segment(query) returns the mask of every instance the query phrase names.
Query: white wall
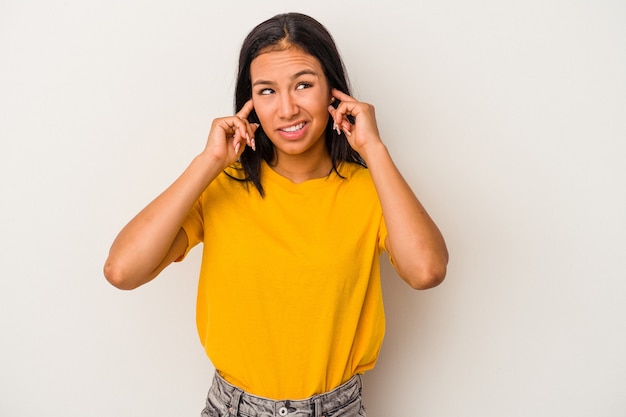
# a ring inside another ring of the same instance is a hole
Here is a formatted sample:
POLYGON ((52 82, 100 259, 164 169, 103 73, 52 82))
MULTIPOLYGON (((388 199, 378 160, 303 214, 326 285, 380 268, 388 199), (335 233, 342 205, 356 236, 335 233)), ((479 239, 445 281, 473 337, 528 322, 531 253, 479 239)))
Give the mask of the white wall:
POLYGON ((0 0, 0 231, 0 416, 199 416, 213 371, 200 346, 193 326, 199 250, 148 285, 133 292, 120 292, 107 284, 100 271, 113 237, 129 218, 171 182, 202 147, 213 117, 231 113, 236 55, 244 36, 257 22, 288 9, 310 13, 331 29, 344 55, 358 98, 376 104, 380 127, 396 161, 445 234, 452 256, 447 281, 435 290, 412 292, 386 265, 383 274, 389 331, 377 369, 365 376, 368 416, 488 417, 515 416, 624 416, 626 412, 626 163, 626 3, 619 0, 529 0, 521 2, 447 0, 369 3, 365 1, 265 2, 178 2, 161 0, 85 1, 0 0))

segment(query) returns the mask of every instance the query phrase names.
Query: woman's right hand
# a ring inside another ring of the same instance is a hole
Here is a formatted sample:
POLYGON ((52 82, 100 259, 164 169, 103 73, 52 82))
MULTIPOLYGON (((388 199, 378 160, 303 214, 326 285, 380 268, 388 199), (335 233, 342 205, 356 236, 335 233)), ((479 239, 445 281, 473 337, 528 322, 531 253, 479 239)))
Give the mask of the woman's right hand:
POLYGON ((256 150, 254 139, 254 135, 259 125, 251 123, 247 120, 254 107, 251 98, 234 116, 230 116, 214 119, 211 128, 205 148, 203 153, 207 154, 213 159, 217 161, 225 168, 238 160, 246 145, 256 150))
POLYGON ((213 179, 239 158, 246 144, 254 149, 254 133, 259 125, 249 123, 247 119, 254 108, 250 99, 235 116, 214 119, 205 148, 201 154, 194 159, 178 179, 134 217, 120 232, 113 243, 104 268, 105 277, 115 286, 122 289, 132 289, 144 284, 155 277, 169 264, 183 255, 188 243, 186 232, 182 229, 182 225, 192 206, 213 179))

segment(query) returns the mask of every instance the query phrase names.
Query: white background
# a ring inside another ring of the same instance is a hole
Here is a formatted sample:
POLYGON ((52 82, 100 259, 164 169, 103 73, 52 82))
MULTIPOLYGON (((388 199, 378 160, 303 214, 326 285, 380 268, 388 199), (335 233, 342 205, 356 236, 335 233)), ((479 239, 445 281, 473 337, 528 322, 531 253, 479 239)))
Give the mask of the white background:
POLYGON ((148 285, 132 292, 118 291, 105 281, 101 271, 109 246, 122 225, 178 176, 203 146, 212 118, 232 113, 236 60, 243 38, 253 26, 281 11, 309 12, 331 30, 342 52, 358 98, 376 105, 380 129, 396 162, 445 235, 451 255, 447 280, 435 290, 411 291, 385 263, 383 276, 389 330, 377 368, 365 376, 367 416, 487 417, 548 416, 625 416, 626 410, 626 5, 622 0, 430 1, 317 1, 311 2, 111 0, 0 0, 0 264, 0 416, 82 416, 198 416, 214 371, 195 334, 194 309, 199 250, 148 285))

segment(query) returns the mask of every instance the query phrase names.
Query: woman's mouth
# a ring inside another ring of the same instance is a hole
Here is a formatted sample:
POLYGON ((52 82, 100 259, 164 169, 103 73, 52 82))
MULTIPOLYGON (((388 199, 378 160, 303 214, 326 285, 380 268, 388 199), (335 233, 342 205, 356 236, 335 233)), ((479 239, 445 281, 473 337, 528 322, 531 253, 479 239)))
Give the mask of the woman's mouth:
POLYGON ((305 122, 301 122, 301 123, 286 128, 280 129, 282 131, 287 133, 291 133, 296 132, 300 130, 304 127, 306 123, 305 122))
POLYGON ((300 122, 300 123, 290 126, 279 129, 278 131, 284 139, 292 140, 296 140, 302 138, 306 131, 307 122, 300 122))

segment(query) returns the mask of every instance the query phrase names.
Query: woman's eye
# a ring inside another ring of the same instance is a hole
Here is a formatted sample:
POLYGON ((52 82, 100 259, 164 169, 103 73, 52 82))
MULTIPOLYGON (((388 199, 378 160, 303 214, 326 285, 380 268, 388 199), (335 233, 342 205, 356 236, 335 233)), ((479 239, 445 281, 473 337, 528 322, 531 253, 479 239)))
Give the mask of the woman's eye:
POLYGON ((273 93, 273 90, 269 88, 266 88, 259 91, 259 94, 264 95, 268 95, 273 93))
POLYGON ((296 88, 298 90, 306 89, 307 88, 311 87, 311 85, 310 83, 302 82, 304 83, 299 83, 296 88))

